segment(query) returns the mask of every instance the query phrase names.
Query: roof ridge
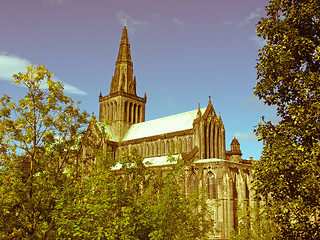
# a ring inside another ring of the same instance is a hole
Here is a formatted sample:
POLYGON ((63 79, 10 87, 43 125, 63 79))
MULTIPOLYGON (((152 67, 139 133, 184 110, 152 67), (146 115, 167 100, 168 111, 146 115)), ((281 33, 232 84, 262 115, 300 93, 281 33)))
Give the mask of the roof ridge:
MULTIPOLYGON (((164 119, 177 116, 180 115, 193 112, 196 111, 198 111, 198 109, 194 109, 196 110, 186 111, 188 112, 183 112, 167 116, 154 119, 149 120, 147 121, 134 124, 132 125, 142 124, 148 122, 154 121, 162 119, 164 119)), ((207 107, 202 108, 199 110, 204 111, 205 111, 207 107)))

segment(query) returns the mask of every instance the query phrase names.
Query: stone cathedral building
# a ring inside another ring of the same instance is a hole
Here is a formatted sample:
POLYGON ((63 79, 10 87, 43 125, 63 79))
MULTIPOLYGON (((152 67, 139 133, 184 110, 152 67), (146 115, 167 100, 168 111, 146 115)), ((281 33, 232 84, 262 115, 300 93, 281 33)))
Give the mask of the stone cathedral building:
POLYGON ((114 73, 111 82, 109 95, 103 96, 100 92, 99 101, 100 105, 99 122, 108 123, 107 130, 109 137, 105 144, 112 147, 115 158, 119 159, 123 151, 129 152, 131 148, 136 148, 138 152, 156 167, 164 167, 169 164, 166 160, 169 153, 188 161, 190 165, 186 170, 186 174, 184 187, 186 194, 202 186, 208 190, 208 201, 219 200, 219 205, 215 210, 216 227, 218 231, 215 238, 229 238, 231 230, 236 230, 238 223, 237 215, 238 203, 245 201, 251 204, 251 198, 249 190, 251 179, 252 160, 245 160, 241 159, 240 145, 237 139, 233 139, 229 151, 226 150, 225 135, 225 130, 221 115, 217 115, 210 98, 206 107, 195 110, 145 122, 145 112, 147 100, 146 93, 142 98, 136 94, 137 79, 133 74, 133 65, 126 26, 124 26, 114 73))

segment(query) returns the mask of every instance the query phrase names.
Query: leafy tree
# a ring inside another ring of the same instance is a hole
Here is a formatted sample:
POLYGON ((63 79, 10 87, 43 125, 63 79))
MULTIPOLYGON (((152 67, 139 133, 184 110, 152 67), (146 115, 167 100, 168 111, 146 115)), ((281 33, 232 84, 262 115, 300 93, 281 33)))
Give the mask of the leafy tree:
POLYGON ((63 85, 52 80, 52 74, 43 66, 35 66, 31 64, 25 73, 18 73, 13 76, 14 82, 18 85, 26 87, 27 91, 26 96, 16 103, 12 102, 10 96, 4 95, 0 100, 0 171, 0 239, 39 239, 54 238, 55 232, 55 225, 51 215, 56 203, 56 193, 60 191, 61 187, 72 184, 66 177, 66 172, 71 171, 79 160, 78 140, 88 122, 86 112, 81 112, 71 99, 63 94, 63 85))
MULTIPOLYGON (((239 221, 238 226, 238 231, 231 232, 231 240, 270 240, 276 239, 277 235, 279 235, 278 229, 275 225, 272 219, 270 219, 270 213, 265 207, 261 207, 261 205, 257 204, 255 206, 251 206, 244 209, 242 208, 238 213, 238 217, 239 221)), ((247 204, 246 202, 242 204, 247 204)))
POLYGON ((270 0, 266 8, 267 15, 258 22, 257 27, 258 35, 266 40, 266 44, 259 52, 259 59, 256 67, 258 81, 254 92, 266 104, 276 106, 279 123, 273 123, 264 119, 257 127, 256 132, 264 144, 261 160, 255 164, 255 189, 258 195, 263 196, 268 199, 265 209, 269 213, 269 217, 273 222, 274 228, 278 228, 279 233, 275 239, 320 239, 320 228, 318 220, 320 209, 320 109, 320 21, 320 0, 270 0))
POLYGON ((148 163, 144 163, 143 159, 135 150, 130 154, 123 154, 121 160, 121 169, 105 163, 112 160, 112 153, 105 156, 98 157, 96 163, 90 171, 92 173, 83 179, 83 184, 79 185, 77 189, 63 193, 67 196, 59 202, 55 217, 59 234, 58 239, 76 239, 77 235, 81 239, 154 239, 206 239, 207 234, 211 231, 213 226, 212 215, 206 202, 205 195, 200 192, 187 197, 182 189, 181 181, 184 177, 182 164, 174 165, 162 172, 148 166, 148 163))

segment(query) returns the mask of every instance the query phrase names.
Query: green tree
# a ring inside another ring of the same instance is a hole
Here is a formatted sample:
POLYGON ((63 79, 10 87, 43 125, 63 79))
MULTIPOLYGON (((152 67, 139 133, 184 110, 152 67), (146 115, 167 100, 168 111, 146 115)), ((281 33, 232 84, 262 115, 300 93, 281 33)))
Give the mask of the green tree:
POLYGON ((275 225, 273 221, 270 217, 270 212, 265 207, 261 207, 261 205, 257 204, 254 206, 246 207, 245 209, 241 208, 248 203, 244 203, 239 206, 240 211, 238 212, 238 216, 239 222, 237 231, 233 231, 231 234, 231 240, 271 240, 276 239, 277 235, 279 235, 278 229, 275 225))
POLYGON ((279 122, 273 123, 264 119, 258 125, 256 132, 259 138, 264 144, 261 160, 255 164, 255 181, 254 188, 258 195, 268 198, 265 208, 276 229, 280 230, 275 239, 320 239, 320 228, 318 219, 320 211, 320 110, 320 32, 320 0, 270 0, 266 8, 267 15, 258 22, 257 27, 258 36, 266 40, 266 44, 259 52, 259 56, 256 68, 258 81, 254 93, 267 104, 276 107, 279 122))
POLYGON ((64 196, 56 207, 55 218, 59 235, 56 239, 132 239, 136 240, 151 239, 206 239, 213 226, 212 214, 206 202, 205 195, 201 192, 188 196, 183 191, 181 182, 184 177, 183 167, 180 163, 161 171, 148 166, 135 150, 129 154, 123 154, 119 165, 106 164, 113 161, 110 153, 106 156, 102 155, 96 159, 96 164, 89 170, 91 174, 84 173, 89 177, 83 178, 82 184, 68 192, 64 192, 64 196))
POLYGON ((52 238, 55 234, 55 225, 51 215, 56 203, 56 193, 60 191, 62 186, 72 185, 65 173, 72 170, 77 164, 80 152, 77 148, 79 138, 84 132, 84 128, 88 123, 88 114, 79 110, 71 99, 63 94, 63 85, 52 80, 52 74, 43 65, 37 66, 31 64, 25 73, 18 73, 13 76, 16 85, 26 87, 27 91, 26 95, 16 103, 12 102, 10 96, 4 95, 0 100, 0 193, 0 239, 41 239, 52 238))

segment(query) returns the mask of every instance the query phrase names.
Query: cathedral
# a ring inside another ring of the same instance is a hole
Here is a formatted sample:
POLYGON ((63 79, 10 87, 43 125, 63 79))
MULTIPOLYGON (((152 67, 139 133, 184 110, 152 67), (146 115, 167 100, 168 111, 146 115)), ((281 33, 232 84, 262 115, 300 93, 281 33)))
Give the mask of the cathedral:
POLYGON ((254 161, 242 159, 239 141, 235 138, 231 141, 230 150, 226 150, 225 135, 225 130, 221 115, 217 115, 209 97, 207 107, 198 109, 145 122, 145 112, 147 100, 147 96, 139 97, 136 92, 137 81, 133 73, 133 65, 126 26, 124 26, 121 39, 118 56, 116 61, 114 75, 111 80, 110 93, 104 97, 100 92, 99 101, 99 123, 107 123, 107 133, 109 137, 106 144, 112 148, 115 159, 119 159, 122 152, 130 152, 131 148, 136 148, 138 152, 155 167, 164 167, 170 164, 167 160, 168 153, 180 158, 190 163, 186 171, 184 187, 186 194, 200 187, 206 187, 208 194, 208 201, 216 201, 220 203, 214 208, 217 233, 212 238, 217 239, 226 239, 230 237, 230 231, 237 230, 238 222, 237 212, 239 204, 245 202, 250 205, 254 203, 250 192, 251 172, 254 161))

